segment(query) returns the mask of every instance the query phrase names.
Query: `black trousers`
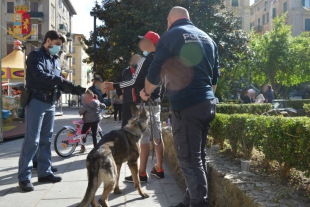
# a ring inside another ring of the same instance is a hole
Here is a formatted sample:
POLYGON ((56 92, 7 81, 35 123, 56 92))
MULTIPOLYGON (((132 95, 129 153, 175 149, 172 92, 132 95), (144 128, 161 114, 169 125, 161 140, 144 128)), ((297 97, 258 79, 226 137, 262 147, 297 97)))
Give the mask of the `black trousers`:
POLYGON ((131 104, 134 104, 131 102, 127 103, 123 103, 122 106, 122 129, 126 124, 127 126, 127 124, 129 120, 132 116, 131 109, 131 104))
POLYGON ((116 104, 112 105, 114 106, 114 121, 117 121, 117 113, 119 117, 119 121, 123 120, 122 119, 122 105, 124 104, 116 104))
POLYGON ((97 137, 96 139, 98 126, 99 120, 98 122, 84 123, 82 129, 82 134, 85 134, 91 127, 93 142, 94 147, 96 146, 97 142, 97 137))
POLYGON ((215 104, 212 100, 208 100, 193 106, 177 111, 173 111, 172 116, 172 125, 174 144, 179 165, 183 172, 187 187, 187 189, 182 202, 185 206, 202 207, 209 206, 206 202, 208 190, 206 175, 206 164, 205 166, 206 158, 205 147, 210 126, 211 121, 215 118, 215 104))

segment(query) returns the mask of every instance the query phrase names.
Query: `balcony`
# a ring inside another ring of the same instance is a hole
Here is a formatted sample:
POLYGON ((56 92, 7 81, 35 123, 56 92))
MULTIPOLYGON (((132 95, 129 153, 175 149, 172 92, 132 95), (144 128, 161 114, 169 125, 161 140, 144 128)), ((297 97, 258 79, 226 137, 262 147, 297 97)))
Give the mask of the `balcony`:
POLYGON ((67 39, 67 41, 72 41, 73 40, 73 36, 69 31, 66 35, 67 39))
POLYGON ((44 36, 45 35, 39 34, 37 35, 32 35, 28 38, 27 39, 28 42, 41 42, 42 44, 44 36))
POLYGON ((261 26, 254 27, 254 30, 258 32, 262 32, 262 26, 261 26))
POLYGON ((30 16, 30 19, 36 19, 41 22, 43 21, 44 17, 44 16, 43 12, 29 12, 30 16))
POLYGON ((70 53, 67 53, 66 56, 68 58, 72 58, 74 56, 70 53))
POLYGON ((59 24, 59 28, 58 31, 63 34, 66 35, 67 33, 67 27, 63 24, 59 24))

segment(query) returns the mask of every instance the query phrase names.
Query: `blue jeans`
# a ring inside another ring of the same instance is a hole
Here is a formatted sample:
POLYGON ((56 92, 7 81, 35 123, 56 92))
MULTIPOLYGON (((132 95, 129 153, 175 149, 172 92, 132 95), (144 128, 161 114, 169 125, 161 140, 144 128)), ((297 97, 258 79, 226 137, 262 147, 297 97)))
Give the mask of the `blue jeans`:
POLYGON ((36 99, 32 99, 25 109, 26 131, 20 155, 19 162, 18 178, 20 182, 21 181, 31 180, 32 170, 33 165, 32 160, 36 154, 37 158, 38 165, 37 167, 38 177, 44 177, 52 174, 51 167, 51 140, 53 133, 54 124, 55 106, 48 103, 42 102, 36 99))
POLYGON ((182 170, 186 183, 187 189, 182 202, 186 207, 207 207, 208 188, 207 184, 206 173, 207 172, 205 163, 206 159, 205 147, 207 139, 207 135, 210 128, 210 124, 215 116, 215 105, 212 100, 208 100, 196 105, 177 111, 173 111, 172 121, 173 139, 179 165, 182 170))

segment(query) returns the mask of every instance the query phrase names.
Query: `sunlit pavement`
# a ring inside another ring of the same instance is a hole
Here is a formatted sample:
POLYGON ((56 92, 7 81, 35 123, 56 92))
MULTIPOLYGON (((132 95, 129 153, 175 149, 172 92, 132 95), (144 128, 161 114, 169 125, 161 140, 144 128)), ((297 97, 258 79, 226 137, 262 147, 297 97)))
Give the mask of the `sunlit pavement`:
MULTIPOLYGON (((68 158, 62 158, 57 155, 52 146, 52 156, 53 166, 58 167, 58 172, 54 173, 63 177, 62 182, 53 184, 38 183, 36 170, 33 170, 32 181, 35 187, 34 191, 26 193, 21 191, 18 185, 17 173, 18 165, 18 160, 23 138, 11 140, 0 144, 0 206, 3 207, 60 207, 75 206, 80 202, 84 195, 87 184, 87 172, 85 166, 85 162, 87 154, 92 148, 92 140, 88 140, 86 148, 87 152, 83 154, 78 153, 80 148, 77 148, 74 154, 68 158)), ((120 183, 120 187, 123 192, 120 196, 112 193, 109 198, 109 203, 111 207, 157 207, 161 206, 165 207, 177 205, 182 200, 182 191, 174 173, 169 166, 164 163, 165 179, 160 179, 150 176, 149 180, 146 184, 142 184, 143 189, 151 196, 146 199, 142 199, 134 187, 132 183, 123 183, 124 177, 131 174, 125 162, 121 168, 120 183)), ((54 135, 65 125, 72 125, 72 120, 80 120, 77 109, 72 109, 64 108, 64 116, 56 116, 54 135)), ((115 124, 112 118, 102 120, 102 127, 104 132, 108 132, 112 130, 120 128, 121 124, 115 124)), ((155 162, 150 156, 147 171, 150 172, 155 162)), ((103 190, 101 185, 96 194, 96 200, 98 200, 103 190)))

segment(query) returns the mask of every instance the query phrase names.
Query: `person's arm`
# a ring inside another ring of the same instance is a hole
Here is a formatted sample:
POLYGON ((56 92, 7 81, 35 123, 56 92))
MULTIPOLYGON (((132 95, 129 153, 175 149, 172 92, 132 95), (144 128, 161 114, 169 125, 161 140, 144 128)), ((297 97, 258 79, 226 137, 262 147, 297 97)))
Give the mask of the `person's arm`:
POLYGON ((151 65, 150 66, 145 82, 145 86, 143 90, 140 93, 141 99, 146 100, 150 98, 150 94, 157 88, 160 83, 160 75, 162 68, 163 65, 166 60, 172 57, 172 55, 166 44, 163 43, 164 39, 160 39, 156 48, 156 51, 155 56, 151 65))
POLYGON ((132 79, 128 81, 124 81, 117 83, 113 83, 113 87, 116 89, 120 89, 128 87, 134 87, 139 86, 144 84, 145 76, 147 74, 143 72, 146 71, 147 71, 149 66, 149 61, 146 61, 146 58, 142 58, 141 62, 138 64, 137 69, 136 69, 132 79))
POLYGON ((79 109, 79 114, 82 115, 86 112, 86 108, 85 105, 87 104, 83 104, 83 107, 79 109))
POLYGON ((29 70, 32 77, 37 81, 41 83, 43 83, 51 85, 62 85, 62 78, 61 76, 53 75, 44 71, 44 61, 41 54, 38 53, 41 53, 36 51, 30 53, 27 59, 27 70, 29 70))
POLYGON ((219 62, 218 49, 216 45, 215 46, 215 52, 216 54, 215 59, 215 63, 213 69, 212 85, 213 90, 214 94, 216 91, 218 79, 220 75, 220 69, 219 62))
MULTIPOLYGON (((116 92, 117 96, 121 97, 123 94, 122 89, 116 89, 116 92)), ((122 76, 124 72, 123 70, 122 74, 120 74, 116 80, 116 82, 121 82, 123 78, 122 77, 122 76)))

